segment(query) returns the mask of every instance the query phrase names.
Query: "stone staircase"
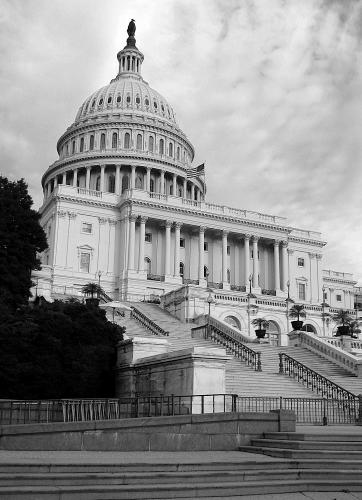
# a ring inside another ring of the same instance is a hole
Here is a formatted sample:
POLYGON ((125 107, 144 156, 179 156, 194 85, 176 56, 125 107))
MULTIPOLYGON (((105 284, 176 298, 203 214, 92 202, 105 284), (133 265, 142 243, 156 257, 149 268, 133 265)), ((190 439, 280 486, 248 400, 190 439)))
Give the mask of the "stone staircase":
MULTIPOLYGON (((362 393, 362 381, 336 365, 303 348, 289 347, 276 347, 265 344, 252 344, 248 346, 262 353, 262 372, 257 372, 230 354, 226 367, 226 392, 243 396, 265 396, 317 398, 321 396, 305 387, 292 378, 279 374, 279 352, 284 352, 316 371, 356 394, 362 393)), ((128 304, 134 306, 165 330, 169 332, 168 341, 172 351, 195 346, 221 347, 208 340, 191 338, 191 330, 195 325, 183 323, 155 304, 137 302, 128 304)), ((136 336, 153 336, 148 330, 135 319, 123 319, 119 322, 126 327, 126 334, 131 337, 136 336)))

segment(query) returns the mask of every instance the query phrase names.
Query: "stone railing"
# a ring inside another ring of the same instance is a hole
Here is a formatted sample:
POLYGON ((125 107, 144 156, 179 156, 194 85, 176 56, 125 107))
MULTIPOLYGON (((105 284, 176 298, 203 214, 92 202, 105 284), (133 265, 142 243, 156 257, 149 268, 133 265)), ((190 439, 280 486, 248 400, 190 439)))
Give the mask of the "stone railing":
POLYGON ((131 317, 136 320, 144 326, 153 334, 159 336, 169 336, 169 332, 167 331, 166 331, 149 318, 143 313, 138 309, 134 307, 132 307, 131 317))
POLYGON ((311 351, 343 368, 353 374, 359 377, 362 377, 362 360, 338 346, 330 339, 321 338, 307 332, 301 332, 298 333, 301 347, 304 347, 311 351))
POLYGON ((244 342, 250 342, 251 340, 236 329, 232 327, 224 322, 210 316, 209 315, 207 324, 192 329, 192 337, 208 339, 224 347, 226 351, 245 362, 247 365, 252 367, 256 371, 262 371, 261 353, 245 345, 244 342))

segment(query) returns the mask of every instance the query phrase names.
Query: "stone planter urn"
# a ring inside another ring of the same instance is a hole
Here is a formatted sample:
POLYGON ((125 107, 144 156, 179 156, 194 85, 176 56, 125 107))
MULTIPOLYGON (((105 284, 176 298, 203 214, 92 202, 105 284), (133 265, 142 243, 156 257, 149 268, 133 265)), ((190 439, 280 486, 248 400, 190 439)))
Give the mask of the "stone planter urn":
POLYGON ((350 327, 348 326, 344 326, 342 325, 337 327, 337 331, 336 336, 349 335, 350 335, 350 327))
POLYGON ((256 329, 255 331, 257 338, 264 338, 266 334, 266 329, 256 329))
POLYGON ((87 305, 94 306, 98 306, 100 301, 100 299, 96 298, 86 298, 85 302, 86 302, 87 305))
POLYGON ((301 330, 303 326, 303 321, 293 321, 291 322, 293 329, 294 330, 301 330))

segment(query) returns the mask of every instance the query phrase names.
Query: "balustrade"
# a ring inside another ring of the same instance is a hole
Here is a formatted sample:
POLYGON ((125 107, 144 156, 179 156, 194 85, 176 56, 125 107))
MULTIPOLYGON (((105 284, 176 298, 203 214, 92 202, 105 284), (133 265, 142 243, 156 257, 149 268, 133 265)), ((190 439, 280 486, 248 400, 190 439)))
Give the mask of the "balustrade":
POLYGON ((169 336, 169 332, 165 330, 162 328, 149 318, 143 313, 141 311, 134 307, 132 307, 131 317, 136 320, 148 329, 152 333, 155 335, 169 336))

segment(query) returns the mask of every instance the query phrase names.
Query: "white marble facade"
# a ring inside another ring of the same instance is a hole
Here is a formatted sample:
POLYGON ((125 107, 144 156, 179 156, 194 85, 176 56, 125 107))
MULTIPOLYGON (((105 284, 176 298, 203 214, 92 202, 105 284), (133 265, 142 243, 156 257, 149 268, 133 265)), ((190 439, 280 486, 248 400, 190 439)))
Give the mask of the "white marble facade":
MULTIPOLYGON (((272 304, 285 300, 289 290, 290 296, 295 302, 321 306, 323 299, 333 307, 354 308, 354 278, 349 274, 323 270, 323 241, 320 233, 290 227, 286 218, 210 203, 205 200, 206 187, 204 177, 190 177, 188 173, 193 166, 194 148, 177 124, 173 110, 166 100, 143 80, 141 73, 143 54, 136 48, 134 36, 130 36, 124 49, 118 53, 119 72, 110 84, 93 93, 81 106, 74 122, 59 139, 57 146, 59 157, 47 170, 42 179, 44 198, 41 222, 48 236, 49 248, 42 257, 43 269, 35 274, 36 292, 49 298, 61 295, 79 295, 82 285, 90 281, 99 281, 110 297, 123 300, 138 300, 164 294, 188 284, 203 290, 212 289, 214 295, 245 296, 249 289, 266 304, 265 316, 275 316, 275 330, 287 330, 284 315, 278 320, 278 309, 272 304)), ((238 317, 228 312, 228 301, 220 301, 215 314, 222 318, 238 317)), ((317 334, 321 332, 321 323, 316 320, 313 325, 317 334)))

